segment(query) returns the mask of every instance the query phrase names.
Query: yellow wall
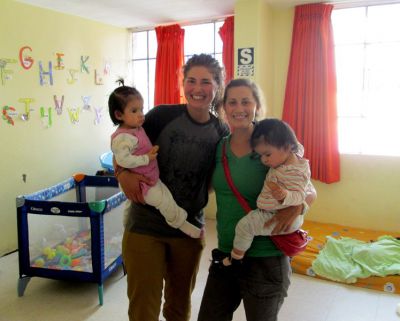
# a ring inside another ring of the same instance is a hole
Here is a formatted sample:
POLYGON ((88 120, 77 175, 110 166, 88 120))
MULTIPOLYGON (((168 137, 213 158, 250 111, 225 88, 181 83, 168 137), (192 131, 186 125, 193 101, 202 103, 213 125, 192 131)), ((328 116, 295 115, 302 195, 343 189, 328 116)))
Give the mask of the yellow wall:
MULTIPOLYGON (((359 227, 400 232, 400 203, 399 199, 400 187, 400 157, 367 156, 355 155, 341 155, 341 181, 333 184, 325 184, 314 181, 318 194, 318 198, 307 215, 308 219, 324 222, 342 224, 359 227)), ((255 48, 255 55, 259 57, 272 57, 273 71, 269 70, 268 66, 256 59, 256 75, 264 74, 269 80, 253 77, 260 85, 268 99, 268 115, 281 118, 282 113, 287 72, 290 54, 294 9, 283 9, 269 8, 267 16, 261 14, 259 1, 239 0, 235 7, 235 47, 244 45, 255 48), (266 34, 267 44, 255 36, 266 34), (271 22, 256 23, 260 19, 271 19, 271 22), (256 30, 260 24, 269 30, 256 30)), ((206 210, 207 217, 215 217, 215 204, 214 197, 212 194, 210 203, 206 210)))
MULTIPOLYGON (((267 75, 273 75, 273 70, 272 51, 268 50, 268 47, 272 41, 271 14, 271 10, 270 9, 263 0, 240 0, 236 2, 235 9, 235 65, 236 77, 237 75, 238 48, 254 48, 254 65, 256 66, 253 77, 249 77, 255 81, 263 88, 268 88, 270 92, 272 88, 272 77, 267 75), (243 32, 243 30, 250 31, 252 32, 243 32), (238 11, 242 14, 237 14, 238 11)), ((269 97, 265 97, 267 106, 271 104, 269 97)))
POLYGON ((4 85, 0 84, 0 108, 6 105, 15 107, 18 114, 13 127, 0 118, 1 173, 0 178, 0 255, 17 248, 17 235, 15 199, 17 195, 31 193, 58 183, 77 172, 93 174, 100 168, 99 155, 109 150, 109 136, 114 129, 108 116, 107 103, 108 96, 114 87, 117 76, 127 76, 128 41, 129 33, 123 29, 7 0, 2 0, 0 4, 0 59, 8 58, 18 60, 13 64, 8 64, 6 68, 12 71, 11 78, 6 80, 4 85), (48 62, 53 61, 53 86, 39 84, 39 61, 43 62, 43 71, 49 71, 48 62), (30 46, 33 52, 28 52, 34 60, 32 68, 28 70, 23 69, 19 62, 19 49, 25 46, 30 46), (47 129, 43 125, 40 116, 40 106, 52 109, 52 126, 47 129), (33 98, 29 120, 23 121, 19 116, 25 112, 23 103, 19 102, 19 98, 33 98), (60 98, 64 94, 64 103, 62 115, 57 115, 54 109, 53 94, 60 98), (81 108, 78 124, 71 124, 67 108, 81 108), (54 70, 57 64, 55 53, 64 53, 65 70, 54 70), (80 71, 81 56, 89 56, 88 64, 89 74, 80 71), (68 85, 69 69, 78 69, 76 83, 68 85), (95 68, 103 75, 104 85, 95 85, 94 76, 95 68), (91 96, 90 110, 82 111, 83 103, 81 96, 91 96), (99 125, 94 125, 95 115, 94 108, 102 108, 102 119, 99 125), (102 74, 107 61, 111 67, 109 76, 102 74), (21 179, 26 173, 26 183, 21 179))
MULTIPOLYGON (((0 85, 0 108, 6 105, 15 107, 18 113, 24 113, 24 105, 18 102, 18 98, 35 98, 29 121, 15 120, 15 127, 0 119, 1 172, 0 181, 0 255, 15 249, 17 244, 15 196, 30 193, 57 183, 76 172, 95 173, 99 168, 98 156, 109 149, 109 136, 113 129, 107 113, 107 97, 112 89, 117 75, 127 76, 128 33, 123 29, 6 0, 0 2, 0 59, 7 58, 16 59, 17 63, 8 65, 6 69, 13 70, 12 78, 5 81, 5 85, 0 85), (64 53, 65 71, 53 70, 54 86, 39 86, 38 60, 42 60, 45 71, 49 60, 56 66, 56 52, 64 53), (90 95, 92 107, 103 107, 103 119, 99 125, 94 125, 94 109, 80 113, 78 124, 72 125, 69 119, 67 108, 83 106, 82 95, 90 95), (53 111, 53 126, 44 129, 39 114, 39 107, 54 107, 53 95, 65 96, 63 113, 59 116, 53 111), (67 85, 68 69, 80 69, 80 58, 83 54, 89 56, 90 75, 77 72, 77 84, 67 85), (36 62, 29 71, 23 70, 18 61, 19 48, 28 45, 33 49, 31 55, 36 62), (104 86, 94 85, 94 69, 103 70, 105 61, 110 61, 112 74, 104 77, 104 86), (23 174, 27 175, 26 184, 22 179, 23 174)), ((341 182, 329 185, 315 182, 319 197, 308 214, 309 219, 369 228, 400 231, 400 203, 397 198, 400 187, 400 159, 396 157, 382 157, 341 155, 342 177, 341 182)), ((235 7, 235 62, 238 48, 255 47, 255 80, 260 84, 267 98, 268 116, 281 117, 287 70, 290 52, 293 17, 293 9, 280 9, 270 8, 261 0, 239 0, 235 7)), ((206 211, 208 217, 215 217, 215 203, 213 195, 206 211)))

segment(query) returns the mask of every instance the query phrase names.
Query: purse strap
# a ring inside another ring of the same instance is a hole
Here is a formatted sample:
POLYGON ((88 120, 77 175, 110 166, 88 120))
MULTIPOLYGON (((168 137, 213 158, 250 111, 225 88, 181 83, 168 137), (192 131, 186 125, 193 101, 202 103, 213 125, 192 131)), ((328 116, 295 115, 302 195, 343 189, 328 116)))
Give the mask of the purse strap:
POLYGON ((228 184, 238 201, 246 213, 246 214, 252 210, 248 203, 240 193, 234 184, 231 176, 227 157, 226 156, 226 142, 224 139, 222 146, 222 160, 224 171, 226 178, 228 184))

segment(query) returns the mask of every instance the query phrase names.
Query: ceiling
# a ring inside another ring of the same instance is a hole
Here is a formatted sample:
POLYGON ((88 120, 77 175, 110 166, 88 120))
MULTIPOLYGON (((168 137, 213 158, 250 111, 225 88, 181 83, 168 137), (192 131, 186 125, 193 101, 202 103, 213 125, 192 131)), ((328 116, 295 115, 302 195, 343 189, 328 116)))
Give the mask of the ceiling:
MULTIPOLYGON (((120 27, 129 28, 142 28, 151 27, 162 24, 167 24, 176 22, 183 24, 190 21, 200 21, 209 20, 233 14, 235 0, 16 0, 23 3, 93 20, 120 27)), ((370 2, 370 0, 338 0, 334 1, 314 0, 262 0, 272 6, 283 7, 292 7, 300 4, 321 2, 350 3, 370 2)))

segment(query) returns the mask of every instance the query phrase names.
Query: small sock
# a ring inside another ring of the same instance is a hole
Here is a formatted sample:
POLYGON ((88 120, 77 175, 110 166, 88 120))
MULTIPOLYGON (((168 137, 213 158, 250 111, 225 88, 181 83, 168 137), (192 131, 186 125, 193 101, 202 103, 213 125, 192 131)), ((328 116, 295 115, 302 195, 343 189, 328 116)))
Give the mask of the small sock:
POLYGON ((239 260, 243 259, 244 255, 245 254, 240 254, 236 253, 233 249, 231 252, 231 255, 232 259, 239 260))
POLYGON ((187 221, 185 221, 179 228, 181 231, 190 236, 193 238, 199 238, 201 234, 201 229, 198 228, 192 224, 187 221))

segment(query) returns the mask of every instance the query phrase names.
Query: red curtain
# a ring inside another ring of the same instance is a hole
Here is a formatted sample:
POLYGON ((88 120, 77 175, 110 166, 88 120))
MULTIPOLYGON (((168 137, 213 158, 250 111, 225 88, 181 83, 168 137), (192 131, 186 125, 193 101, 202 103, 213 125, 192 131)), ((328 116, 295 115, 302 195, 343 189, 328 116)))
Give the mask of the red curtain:
POLYGON ((154 103, 156 106, 160 104, 175 104, 183 102, 183 95, 181 89, 181 84, 182 80, 181 71, 184 61, 184 30, 179 25, 175 24, 175 25, 155 27, 158 46, 156 59, 155 80, 155 84, 154 103))
POLYGON ((296 5, 294 21, 291 52, 286 87, 284 106, 282 119, 292 126, 299 140, 305 146, 305 157, 310 160, 312 178, 328 183, 340 181, 340 163, 338 145, 336 95, 336 78, 332 27, 331 20, 332 5, 320 4, 296 5))
POLYGON ((226 18, 224 23, 219 30, 219 34, 222 40, 223 44, 222 58, 225 69, 226 76, 225 81, 226 83, 233 79, 234 63, 234 16, 229 16, 231 17, 226 18))

